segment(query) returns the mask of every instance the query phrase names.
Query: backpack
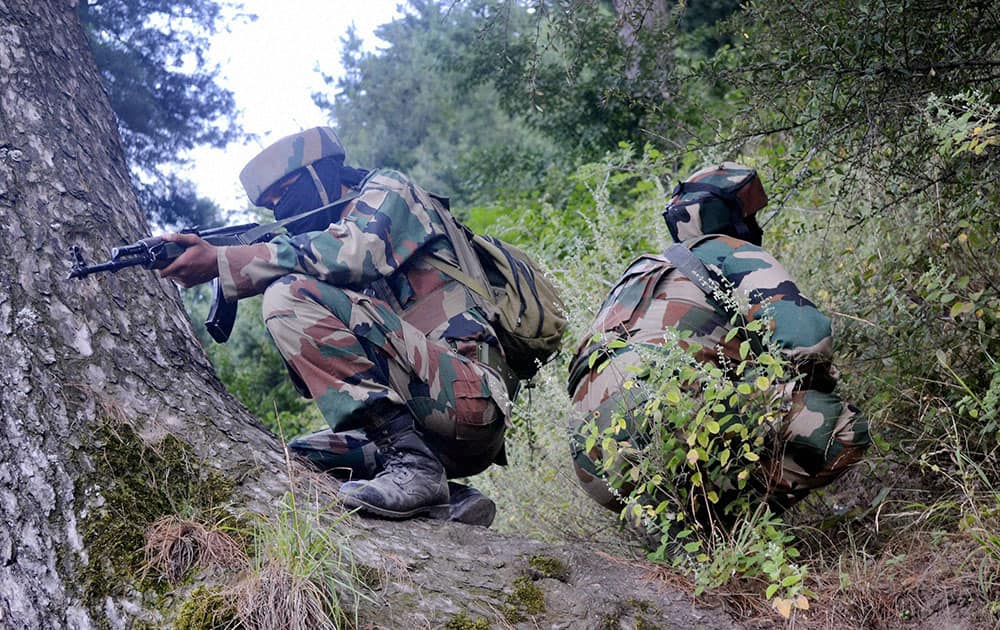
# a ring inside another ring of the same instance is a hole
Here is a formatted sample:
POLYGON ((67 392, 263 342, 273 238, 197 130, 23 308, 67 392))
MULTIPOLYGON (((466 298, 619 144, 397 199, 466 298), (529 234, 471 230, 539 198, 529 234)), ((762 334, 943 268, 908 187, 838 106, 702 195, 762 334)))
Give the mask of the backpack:
POLYGON ((554 285, 530 256, 519 249, 496 238, 475 233, 452 216, 444 199, 433 197, 439 205, 438 209, 457 257, 460 268, 432 256, 428 260, 429 264, 463 284, 470 290, 476 303, 483 311, 492 325, 503 348, 507 364, 519 379, 529 379, 558 352, 567 323, 564 305, 554 285))

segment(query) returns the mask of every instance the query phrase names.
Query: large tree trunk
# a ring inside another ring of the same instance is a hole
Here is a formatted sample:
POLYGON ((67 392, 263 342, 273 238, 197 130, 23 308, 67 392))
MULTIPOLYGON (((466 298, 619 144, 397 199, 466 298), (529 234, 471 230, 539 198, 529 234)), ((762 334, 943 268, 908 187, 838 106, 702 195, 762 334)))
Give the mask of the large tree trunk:
MULTIPOLYGON (((102 429, 124 421, 153 445, 170 433, 192 448, 191 461, 214 459, 228 470, 263 464, 263 479, 281 485, 281 475, 271 474, 280 462, 273 438, 224 392, 191 331, 174 288, 144 269, 128 270, 115 275, 68 281, 68 251, 76 244, 91 256, 106 256, 110 247, 148 235, 148 226, 138 211, 111 111, 71 3, 31 0, 0 1, 0 337, 3 351, 0 355, 0 482, 4 491, 0 511, 0 627, 15 623, 29 628, 90 627, 96 614, 109 619, 123 616, 124 590, 101 581, 102 550, 92 546, 101 542, 104 495, 118 481, 106 478, 109 440, 100 438, 102 429)), ((274 489, 259 487, 263 499, 274 489)))
MULTIPOLYGON (((143 531, 155 518, 176 512, 191 513, 229 502, 234 510, 268 510, 289 487, 284 458, 277 440, 223 390, 188 325, 175 288, 143 269, 67 282, 68 253, 75 244, 92 257, 105 255, 110 247, 145 236, 149 232, 131 190, 113 117, 70 1, 0 0, 0 423, 0 520, 0 627, 39 628, 131 627, 141 621, 158 628, 170 623, 161 610, 165 586, 141 575, 143 531)), ((506 537, 487 530, 421 521, 398 523, 353 520, 344 523, 358 559, 382 567, 390 557, 407 575, 392 573, 377 591, 378 604, 362 610, 362 618, 387 628, 441 626, 460 612, 522 627, 679 627, 731 625, 722 614, 695 610, 683 596, 656 586, 643 571, 584 547, 561 549, 506 537), (541 585, 542 608, 520 607, 515 583, 524 575, 541 585), (566 568, 551 575, 531 570, 530 556, 560 559, 566 568), (523 609, 527 621, 514 622, 503 608, 523 609)))

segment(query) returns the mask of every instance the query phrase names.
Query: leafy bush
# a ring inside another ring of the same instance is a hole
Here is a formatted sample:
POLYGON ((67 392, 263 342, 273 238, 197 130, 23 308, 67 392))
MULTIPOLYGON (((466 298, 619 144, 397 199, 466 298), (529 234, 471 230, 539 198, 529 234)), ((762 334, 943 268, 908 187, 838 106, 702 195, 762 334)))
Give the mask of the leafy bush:
MULTIPOLYGON (((625 390, 640 390, 645 403, 633 412, 617 411, 606 429, 592 422, 584 427, 586 453, 601 453, 600 468, 625 507, 620 516, 644 537, 654 533, 659 545, 650 557, 691 571, 696 576, 697 591, 719 586, 735 578, 764 578, 767 597, 783 608, 786 602, 800 602, 803 570, 790 562, 799 553, 787 545, 793 538, 784 532, 779 519, 766 511, 767 480, 774 465, 780 461, 788 385, 794 380, 786 362, 777 351, 754 351, 749 338, 757 336, 767 348, 767 317, 731 329, 725 341, 741 336, 740 362, 734 365, 722 358, 719 366, 694 359, 702 348, 688 339, 689 334, 669 331, 665 346, 637 348, 645 359, 636 374, 621 374, 625 390)), ((593 370, 614 369, 613 364, 596 353, 590 357, 593 370)), ((614 341, 607 348, 626 347, 625 341, 614 341)))

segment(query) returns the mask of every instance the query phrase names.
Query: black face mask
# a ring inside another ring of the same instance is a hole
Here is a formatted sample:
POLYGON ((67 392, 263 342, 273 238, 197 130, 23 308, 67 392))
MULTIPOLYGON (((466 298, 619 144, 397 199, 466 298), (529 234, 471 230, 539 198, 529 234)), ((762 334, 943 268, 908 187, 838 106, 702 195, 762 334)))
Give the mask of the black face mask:
POLYGON ((273 209, 275 218, 281 220, 320 206, 320 197, 312 179, 307 172, 303 171, 300 177, 286 189, 273 209))
MULTIPOLYGON (((275 219, 279 220, 309 211, 324 205, 311 176, 308 172, 304 172, 297 181, 287 189, 274 208, 275 219)), ((344 166, 340 159, 326 158, 313 163, 313 167, 319 179, 324 185, 330 204, 341 197, 342 186, 357 188, 368 175, 370 171, 344 166)), ((286 225, 286 229, 293 234, 325 230, 330 224, 340 220, 343 207, 338 206, 286 225)))
MULTIPOLYGON (((279 220, 300 214, 324 205, 311 176, 308 172, 303 172, 297 181, 288 188, 274 208, 275 218, 279 220)), ((325 230, 329 225, 340 219, 341 209, 339 206, 309 216, 286 225, 286 229, 293 234, 325 230)), ((330 203, 336 201, 341 194, 340 162, 332 160, 321 160, 313 163, 313 167, 324 186, 330 203)))

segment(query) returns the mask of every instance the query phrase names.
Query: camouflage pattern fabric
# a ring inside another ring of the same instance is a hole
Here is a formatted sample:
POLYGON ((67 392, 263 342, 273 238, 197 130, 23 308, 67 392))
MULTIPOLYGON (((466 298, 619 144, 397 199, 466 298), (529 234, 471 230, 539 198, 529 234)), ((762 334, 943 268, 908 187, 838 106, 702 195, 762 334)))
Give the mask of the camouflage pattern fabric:
POLYGON ((288 443, 288 448, 294 453, 308 460, 320 471, 327 472, 344 479, 369 479, 374 477, 382 465, 382 458, 375 443, 368 438, 364 431, 359 430, 335 432, 329 429, 324 429, 310 434, 298 437, 288 443))
MULTIPOLYGON (((784 433, 777 459, 760 467, 771 476, 759 481, 777 493, 798 496, 806 490, 827 484, 860 459, 870 440, 865 417, 833 392, 838 376, 832 364, 832 338, 830 321, 802 294, 784 268, 769 254, 757 246, 729 236, 714 236, 695 245, 691 252, 735 285, 737 294, 749 298, 749 319, 767 318, 771 325, 771 347, 779 349, 803 378, 794 391, 786 384, 782 389, 790 408, 785 418, 784 433)), ((731 327, 728 312, 672 266, 664 256, 646 255, 633 262, 605 301, 590 329, 585 332, 573 364, 584 365, 591 352, 613 340, 624 339, 629 345, 615 352, 604 370, 587 370, 577 383, 571 383, 575 418, 574 461, 579 479, 591 497, 606 507, 619 510, 621 506, 594 464, 603 458, 598 446, 590 453, 583 452, 584 438, 580 429, 596 416, 605 429, 614 410, 622 411, 628 424, 631 414, 643 399, 623 389, 623 381, 633 378, 642 361, 641 348, 655 349, 671 342, 667 329, 691 332, 680 345, 699 344, 695 359, 720 364, 720 355, 739 364, 740 336, 724 341, 731 327), (595 345, 590 340, 597 333, 603 341, 595 345)))
POLYGON ((265 244, 219 248, 220 281, 227 299, 236 299, 264 292, 264 319, 276 346, 319 407, 333 432, 375 425, 388 410, 406 405, 452 476, 473 474, 487 468, 502 447, 504 426, 510 403, 498 373, 476 360, 482 343, 498 349, 497 337, 463 286, 425 262, 429 254, 456 263, 435 201, 401 173, 379 169, 361 183, 358 197, 347 204, 341 220, 323 231, 279 236, 265 244), (383 283, 384 292, 371 290, 376 283, 383 283))
POLYGON ((674 242, 681 242, 707 234, 729 233, 737 221, 752 217, 767 204, 768 199, 755 170, 733 162, 725 162, 698 170, 678 187, 668 205, 664 217, 674 242), (732 203, 727 203, 726 199, 710 192, 695 188, 702 184, 718 188, 721 193, 729 195, 732 203), (691 186, 696 190, 685 190, 685 186, 691 186))
MULTIPOLYGON (((334 131, 327 127, 316 127, 299 133, 284 137, 270 145, 250 161, 241 172, 239 177, 250 200, 256 205, 261 205, 261 198, 270 186, 285 176, 301 168, 305 168, 320 159, 330 157, 344 159, 345 152, 341 142, 334 131)), ((309 210, 303 207, 302 211, 309 210)))

